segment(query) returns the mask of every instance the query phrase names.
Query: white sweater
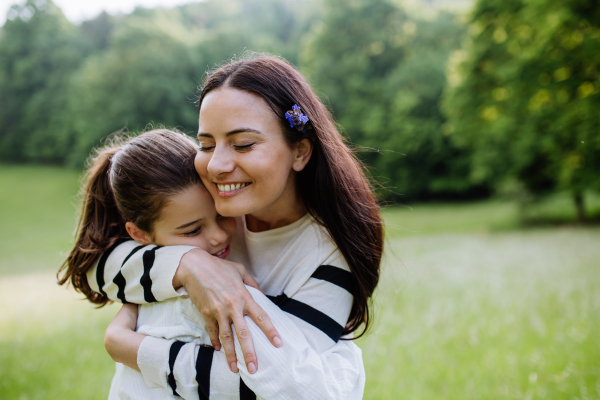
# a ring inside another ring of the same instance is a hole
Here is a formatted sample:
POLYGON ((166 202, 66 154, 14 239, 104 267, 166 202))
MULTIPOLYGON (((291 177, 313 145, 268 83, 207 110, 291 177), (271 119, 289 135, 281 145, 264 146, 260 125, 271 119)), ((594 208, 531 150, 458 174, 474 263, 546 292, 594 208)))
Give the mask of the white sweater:
POLYGON ((258 371, 254 374, 247 373, 239 343, 235 334, 239 373, 229 371, 224 351, 215 352, 210 343, 203 319, 184 292, 177 294, 170 284, 182 256, 193 247, 186 246, 143 246, 133 241, 124 242, 103 255, 95 268, 87 274, 92 289, 104 293, 113 300, 140 304, 137 331, 148 335, 138 350, 138 365, 142 373, 119 365, 111 390, 111 397, 123 399, 178 399, 175 394, 186 399, 362 399, 365 378, 361 351, 352 341, 338 340, 349 316, 353 298, 350 292, 350 272, 342 254, 322 228, 308 215, 287 226, 259 233, 247 231, 243 218, 238 219, 238 229, 231 245, 231 259, 244 264, 271 300, 255 289, 249 288, 254 299, 270 317, 282 337, 283 347, 275 348, 249 317, 245 318, 251 332, 258 362, 258 371))

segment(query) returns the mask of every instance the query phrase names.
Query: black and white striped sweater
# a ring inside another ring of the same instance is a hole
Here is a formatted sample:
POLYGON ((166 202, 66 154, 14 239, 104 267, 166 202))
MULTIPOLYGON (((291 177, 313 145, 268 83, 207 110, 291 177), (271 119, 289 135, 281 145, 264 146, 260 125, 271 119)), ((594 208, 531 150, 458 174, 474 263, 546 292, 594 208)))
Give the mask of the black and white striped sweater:
MULTIPOLYGON (((239 373, 230 372, 223 351, 215 352, 210 343, 202 318, 186 296, 180 296, 172 287, 171 282, 180 259, 192 247, 186 246, 142 246, 133 241, 123 243, 101 257, 96 267, 87 274, 91 287, 116 301, 141 304, 137 331, 150 335, 142 343, 138 352, 138 365, 142 373, 120 366, 111 391, 111 398, 163 399, 167 398, 208 399, 362 399, 365 378, 360 349, 351 341, 339 340, 352 306, 349 269, 341 253, 321 227, 308 215, 287 226, 259 233, 248 231, 242 218, 238 219, 238 229, 231 246, 231 259, 246 266, 269 298, 250 287, 252 296, 268 314, 281 335, 284 346, 277 348, 273 347, 260 329, 246 316, 247 323, 252 335, 258 362, 258 372, 249 375, 243 362, 238 362, 239 373), (120 396, 116 394, 116 386, 121 388, 120 396)), ((236 350, 239 361, 244 359, 236 336, 236 350)))

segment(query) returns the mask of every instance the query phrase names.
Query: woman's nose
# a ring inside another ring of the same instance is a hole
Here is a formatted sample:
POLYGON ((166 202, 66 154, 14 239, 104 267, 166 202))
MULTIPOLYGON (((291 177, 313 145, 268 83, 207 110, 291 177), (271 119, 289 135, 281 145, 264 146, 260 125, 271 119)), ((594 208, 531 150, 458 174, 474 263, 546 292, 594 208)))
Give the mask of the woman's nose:
POLYGON ((207 166, 207 170, 210 175, 215 176, 232 172, 235 168, 235 164, 231 155, 226 146, 216 146, 207 166))

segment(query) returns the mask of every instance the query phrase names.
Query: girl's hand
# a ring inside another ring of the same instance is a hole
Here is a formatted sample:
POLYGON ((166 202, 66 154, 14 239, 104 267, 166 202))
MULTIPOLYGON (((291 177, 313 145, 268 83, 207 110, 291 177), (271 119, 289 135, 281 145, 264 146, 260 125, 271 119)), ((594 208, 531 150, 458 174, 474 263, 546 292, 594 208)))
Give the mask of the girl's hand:
POLYGON ((129 304, 124 304, 106 330, 104 342, 107 351, 114 361, 122 363, 140 372, 137 362, 137 353, 141 343, 145 337, 145 335, 135 332, 138 313, 137 305, 129 304))
POLYGON ((282 343, 279 334, 266 313, 253 299, 244 284, 254 287, 262 291, 254 279, 241 264, 219 259, 200 249, 195 249, 186 253, 182 258, 173 281, 174 287, 184 286, 192 301, 203 316, 206 323, 212 345, 216 350, 220 350, 222 344, 228 360, 228 364, 232 372, 238 372, 233 335, 231 327, 232 322, 240 343, 247 368, 250 373, 254 373, 258 366, 250 332, 244 320, 244 316, 250 316, 266 335, 272 344, 276 347, 280 347, 282 343))

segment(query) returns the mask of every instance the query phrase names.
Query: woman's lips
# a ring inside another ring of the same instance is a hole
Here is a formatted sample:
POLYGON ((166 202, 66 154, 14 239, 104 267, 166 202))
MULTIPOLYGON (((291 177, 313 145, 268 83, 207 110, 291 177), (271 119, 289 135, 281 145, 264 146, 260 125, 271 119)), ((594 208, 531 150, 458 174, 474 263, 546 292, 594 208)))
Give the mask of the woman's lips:
POLYGON ((212 255, 218 258, 225 259, 229 256, 230 251, 230 247, 228 244, 228 246, 221 250, 213 254, 212 255))
POLYGON ((214 184, 217 190, 217 194, 221 197, 229 197, 233 196, 237 194, 252 184, 247 182, 243 183, 239 182, 237 183, 222 183, 214 184))

